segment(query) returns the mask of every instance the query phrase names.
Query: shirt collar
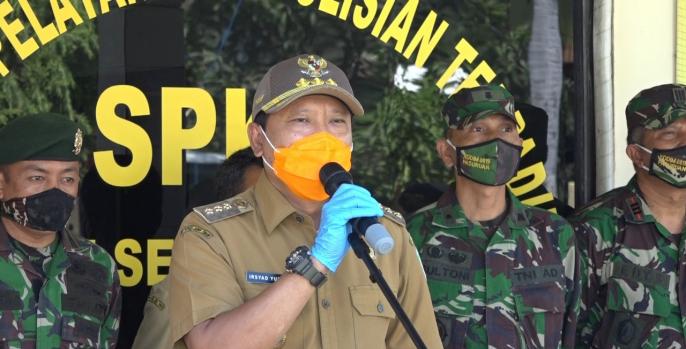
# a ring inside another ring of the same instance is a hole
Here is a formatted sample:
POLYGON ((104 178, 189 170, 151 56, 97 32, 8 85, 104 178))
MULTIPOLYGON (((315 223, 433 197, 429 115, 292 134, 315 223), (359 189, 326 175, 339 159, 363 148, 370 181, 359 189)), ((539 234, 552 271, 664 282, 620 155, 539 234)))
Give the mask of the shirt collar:
POLYGON ((74 233, 70 232, 66 229, 59 232, 61 238, 62 244, 64 248, 67 253, 76 252, 82 252, 88 249, 89 247, 85 242, 85 240, 74 233))
POLYGON ((508 188, 507 192, 509 196, 510 202, 510 210, 506 219, 510 227, 514 228, 516 227, 529 226, 530 222, 528 216, 526 212, 526 206, 519 200, 508 188))
POLYGON ((296 212, 295 208, 291 205, 281 192, 275 187, 267 177, 263 170, 254 187, 254 191, 256 206, 268 234, 271 234, 279 225, 283 221, 292 214, 296 212))
POLYGON ((636 177, 634 176, 629 182, 626 187, 628 188, 632 195, 628 195, 625 199, 625 210, 624 215, 627 222, 638 224, 656 222, 653 215, 638 186, 636 177))
MULTIPOLYGON (((55 240, 59 240, 61 242, 57 246, 58 249, 60 245, 64 246, 65 252, 79 252, 87 248, 87 245, 82 242, 78 237, 73 234, 66 231, 67 230, 63 230, 59 232, 58 231, 59 237, 55 240)), ((6 229, 1 219, 0 222, 0 251, 6 252, 12 250, 12 248, 9 237, 9 234, 6 229)))
MULTIPOLYGON (((438 225, 457 228, 468 227, 470 223, 456 197, 455 190, 449 190, 438 199, 437 208, 440 214, 433 217, 433 222, 438 225)), ((507 216, 505 220, 510 227, 514 228, 528 225, 529 221, 525 211, 525 207, 509 189, 505 189, 509 200, 507 216)))

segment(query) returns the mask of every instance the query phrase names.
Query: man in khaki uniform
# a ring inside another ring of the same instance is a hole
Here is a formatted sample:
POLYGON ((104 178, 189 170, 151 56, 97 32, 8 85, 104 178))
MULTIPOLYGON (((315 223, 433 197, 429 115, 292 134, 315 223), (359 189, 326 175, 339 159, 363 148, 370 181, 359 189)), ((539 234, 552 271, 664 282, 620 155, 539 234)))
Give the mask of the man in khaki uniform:
POLYGON ((171 340, 177 348, 246 348, 410 348, 414 346, 394 312, 376 285, 370 281, 367 269, 354 255, 347 242, 348 220, 358 217, 377 216, 395 241, 395 248, 386 255, 374 255, 375 261, 429 349, 441 347, 426 281, 417 253, 400 215, 381 207, 364 188, 344 183, 329 199, 319 181, 319 170, 325 163, 336 162, 349 169, 352 144, 351 115, 363 115, 363 109, 353 94, 347 79, 340 69, 318 56, 302 55, 279 63, 269 70, 258 86, 253 105, 254 122, 247 129, 254 154, 263 158, 266 168, 254 187, 232 199, 197 208, 183 221, 173 249, 170 273, 170 316, 171 340))
MULTIPOLYGON (((137 332, 132 349, 168 349, 172 347, 169 338, 169 312, 167 304, 169 299, 169 279, 168 277, 151 288, 144 310, 144 317, 137 332)), ((246 190, 254 185, 262 171, 261 160, 254 156, 251 149, 247 147, 232 154, 220 167, 217 171, 217 176, 215 185, 217 189, 217 194, 225 198, 230 198, 246 190)))

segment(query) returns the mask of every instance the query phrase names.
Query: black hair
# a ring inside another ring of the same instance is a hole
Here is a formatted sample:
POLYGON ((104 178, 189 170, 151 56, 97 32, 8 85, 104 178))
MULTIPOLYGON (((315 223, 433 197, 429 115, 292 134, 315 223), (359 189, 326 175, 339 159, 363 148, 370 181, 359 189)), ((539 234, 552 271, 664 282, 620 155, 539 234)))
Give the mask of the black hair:
POLYGON ((251 166, 257 166, 261 168, 263 165, 261 157, 256 157, 253 153, 251 148, 247 147, 236 152, 223 162, 218 169, 215 176, 215 185, 218 197, 223 200, 234 196, 245 190, 245 171, 251 166))
POLYGON ((253 118, 253 122, 261 126, 266 133, 266 125, 268 114, 263 111, 261 111, 253 118))

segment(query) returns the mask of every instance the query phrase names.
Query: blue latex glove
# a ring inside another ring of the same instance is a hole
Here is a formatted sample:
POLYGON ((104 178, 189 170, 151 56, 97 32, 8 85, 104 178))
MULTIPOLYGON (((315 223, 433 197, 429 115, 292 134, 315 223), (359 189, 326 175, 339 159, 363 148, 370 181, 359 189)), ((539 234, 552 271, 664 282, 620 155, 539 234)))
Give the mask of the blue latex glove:
POLYGON ((384 215, 381 206, 365 188, 351 184, 342 184, 336 191, 329 201, 323 205, 319 229, 312 248, 311 253, 318 261, 326 266, 330 271, 335 272, 350 247, 347 237, 351 230, 349 220, 361 217, 380 217, 384 215))

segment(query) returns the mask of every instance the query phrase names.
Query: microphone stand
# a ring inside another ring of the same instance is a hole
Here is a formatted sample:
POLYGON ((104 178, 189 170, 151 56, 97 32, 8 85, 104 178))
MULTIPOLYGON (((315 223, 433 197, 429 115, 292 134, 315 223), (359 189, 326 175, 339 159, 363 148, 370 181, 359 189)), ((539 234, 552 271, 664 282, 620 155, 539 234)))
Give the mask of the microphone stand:
POLYGON ((385 297, 389 302, 399 319, 405 329, 415 345, 419 349, 426 349, 426 346, 416 330, 394 294, 384 278, 381 271, 372 260, 369 254, 370 250, 368 245, 362 239, 357 224, 353 224, 353 232, 348 235, 348 240, 357 257, 361 259, 369 270, 370 274, 370 280, 378 285, 385 297))

